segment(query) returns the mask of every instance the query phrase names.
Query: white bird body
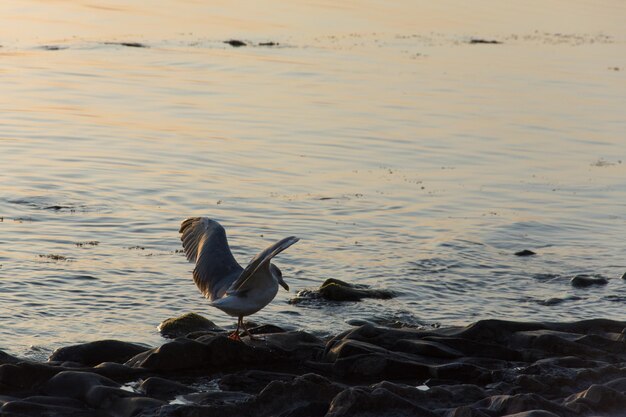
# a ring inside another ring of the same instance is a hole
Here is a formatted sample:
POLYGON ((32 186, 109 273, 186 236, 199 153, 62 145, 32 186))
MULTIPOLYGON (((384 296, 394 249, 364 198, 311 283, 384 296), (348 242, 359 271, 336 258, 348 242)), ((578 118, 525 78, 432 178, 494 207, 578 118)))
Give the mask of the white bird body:
POLYGON ((256 278, 258 283, 261 284, 257 290, 249 292, 245 294, 235 294, 227 295, 210 303, 211 305, 223 311, 227 314, 235 317, 252 315, 262 309, 274 299, 277 294, 279 285, 276 279, 267 271, 259 271, 256 278))
POLYGON ((298 241, 299 239, 293 236, 285 238, 270 246, 253 258, 245 269, 238 264, 230 250, 224 229, 218 222, 204 217, 188 218, 182 222, 180 230, 183 247, 188 260, 197 264, 193 272, 194 281, 202 293, 211 301, 211 305, 238 319, 237 330, 230 336, 235 339, 239 339, 238 329, 240 325, 244 327, 244 331, 251 336, 243 324, 243 317, 256 313, 272 301, 278 292, 278 285, 290 289, 283 279, 281 271, 270 262, 272 258, 298 241))

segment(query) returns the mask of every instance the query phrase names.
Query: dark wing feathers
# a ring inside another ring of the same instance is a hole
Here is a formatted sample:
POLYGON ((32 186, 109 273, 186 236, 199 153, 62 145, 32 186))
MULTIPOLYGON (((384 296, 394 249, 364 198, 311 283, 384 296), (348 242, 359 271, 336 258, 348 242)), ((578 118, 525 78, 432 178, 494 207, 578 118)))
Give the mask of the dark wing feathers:
POLYGON ((180 230, 182 243, 187 259, 191 262, 195 262, 196 266, 193 272, 194 281, 203 294, 211 300, 221 298, 234 281, 240 276, 243 269, 236 261, 230 250, 224 228, 216 221, 203 217, 185 219, 181 224, 180 230))

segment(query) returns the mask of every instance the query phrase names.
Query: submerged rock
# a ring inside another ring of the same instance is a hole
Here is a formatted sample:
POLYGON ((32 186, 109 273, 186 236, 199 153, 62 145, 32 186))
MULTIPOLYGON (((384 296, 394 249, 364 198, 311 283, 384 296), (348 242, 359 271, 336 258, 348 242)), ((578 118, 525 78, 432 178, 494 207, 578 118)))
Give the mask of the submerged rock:
POLYGON ((160 323, 157 328, 163 337, 170 338, 185 336, 190 333, 197 332, 223 332, 224 330, 211 321, 200 315, 195 313, 186 313, 186 314, 173 318, 169 318, 160 323))
POLYGON ((352 284, 336 279, 331 278, 325 281, 317 291, 306 290, 300 291, 294 299, 290 300, 292 304, 300 302, 304 300, 319 299, 323 299, 333 301, 359 301, 365 298, 388 299, 395 297, 396 293, 392 291, 383 289, 372 289, 368 286, 363 284, 352 284))
POLYGON ((592 275, 584 274, 580 274, 575 276, 574 276, 570 282, 572 286, 579 288, 583 288, 598 285, 604 285, 608 284, 608 280, 604 277, 600 275, 596 274, 592 275))
POLYGON ((233 47, 240 47, 247 46, 247 44, 241 40, 231 39, 232 40, 227 40, 223 42, 233 47))
POLYGON ((531 250, 525 249, 515 253, 516 256, 524 257, 536 255, 536 253, 531 250))

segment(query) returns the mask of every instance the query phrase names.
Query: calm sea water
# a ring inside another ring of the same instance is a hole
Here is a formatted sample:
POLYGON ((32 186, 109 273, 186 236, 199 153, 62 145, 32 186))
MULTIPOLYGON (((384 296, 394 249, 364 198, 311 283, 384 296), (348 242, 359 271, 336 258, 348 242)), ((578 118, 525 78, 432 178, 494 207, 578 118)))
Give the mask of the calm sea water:
POLYGON ((162 342, 155 328, 164 318, 195 311, 226 327, 235 320, 208 306, 195 287, 176 232, 181 220, 190 216, 210 216, 225 225, 237 260, 244 264, 266 245, 291 234, 302 240, 276 259, 293 292, 280 291, 273 303, 251 319, 328 334, 344 329, 353 318, 410 325, 459 324, 485 318, 528 320, 570 320, 598 317, 626 320, 626 192, 626 8, 620 0, 594 5, 583 1, 525 2, 516 6, 481 0, 470 8, 460 1, 432 5, 418 0, 387 3, 360 0, 337 7, 331 2, 251 3, 174 1, 24 1, 0 6, 0 350, 42 358, 54 348, 76 342, 113 338, 156 344, 162 342), (315 287, 329 277, 398 291, 395 300, 323 305, 287 303, 298 290, 315 287), (571 276, 582 273, 601 274, 610 281, 607 286, 577 290, 570 285, 571 276), (248 46, 235 49, 222 41, 241 38, 248 46), (512 255, 525 248, 538 255, 524 259, 512 255), (470 44, 472 39, 499 40, 503 44, 470 44), (138 42, 148 47, 123 46, 120 42, 138 42))

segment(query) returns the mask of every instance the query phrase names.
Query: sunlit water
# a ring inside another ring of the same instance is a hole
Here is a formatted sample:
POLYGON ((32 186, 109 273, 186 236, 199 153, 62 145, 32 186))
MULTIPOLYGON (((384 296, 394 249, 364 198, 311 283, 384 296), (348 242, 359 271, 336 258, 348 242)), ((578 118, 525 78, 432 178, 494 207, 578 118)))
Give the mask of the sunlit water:
POLYGON ((302 240, 276 259, 293 292, 280 291, 273 303, 251 319, 326 334, 347 328, 351 319, 417 324, 461 324, 484 318, 528 320, 569 320, 598 317, 626 320, 626 258, 626 31, 623 27, 626 8, 621 1, 527 2, 515 6, 485 0, 469 7, 463 2, 349 2, 338 8, 328 1, 255 4, 180 1, 136 2, 30 1, 1 3, 0 9, 0 350, 43 358, 54 347, 108 337, 154 344, 162 342, 155 327, 166 318, 195 310, 224 326, 233 326, 235 320, 208 306, 190 279, 193 268, 180 252, 178 225, 187 216, 210 216, 224 224, 236 257, 243 265, 268 243, 293 234, 302 240), (315 287, 329 277, 398 291, 395 300, 323 305, 287 303, 298 290, 315 287), (574 289, 570 277, 582 273, 602 274, 610 282, 601 288, 574 289), (237 49, 222 42, 235 37, 249 44, 237 49), (472 38, 499 40, 503 44, 469 44, 472 38), (526 248, 538 255, 524 258, 513 255, 526 248), (147 48, 124 46, 118 42, 139 42, 147 48))

